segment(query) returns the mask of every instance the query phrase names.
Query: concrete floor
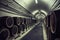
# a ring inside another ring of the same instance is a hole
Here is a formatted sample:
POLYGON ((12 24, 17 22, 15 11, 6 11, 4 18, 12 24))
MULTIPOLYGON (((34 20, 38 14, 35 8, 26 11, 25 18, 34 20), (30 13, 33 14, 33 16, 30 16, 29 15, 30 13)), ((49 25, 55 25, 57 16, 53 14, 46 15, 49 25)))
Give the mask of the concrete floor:
POLYGON ((26 36, 21 39, 22 40, 43 40, 43 29, 41 25, 42 24, 37 24, 39 25, 35 25, 37 26, 29 32, 26 36))

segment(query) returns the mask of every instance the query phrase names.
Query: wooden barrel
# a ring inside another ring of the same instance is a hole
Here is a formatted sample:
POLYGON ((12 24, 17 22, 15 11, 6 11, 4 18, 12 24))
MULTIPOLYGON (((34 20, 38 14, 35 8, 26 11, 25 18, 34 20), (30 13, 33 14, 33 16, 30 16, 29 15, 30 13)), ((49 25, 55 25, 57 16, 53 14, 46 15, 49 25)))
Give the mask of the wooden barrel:
POLYGON ((50 16, 50 24, 51 32, 54 33, 56 32, 56 22, 57 18, 56 20, 56 15, 53 11, 50 16))
POLYGON ((8 40, 9 36, 10 38, 10 33, 8 29, 6 28, 0 28, 0 40, 8 40))
POLYGON ((55 10, 57 11, 53 11, 50 17, 51 21, 50 23, 51 31, 51 32, 56 34, 57 35, 55 36, 60 38, 60 30, 59 32, 60 28, 60 10, 55 10))
POLYGON ((27 19, 26 22, 27 26, 29 26, 29 19, 27 19))
POLYGON ((29 26, 32 26, 33 24, 32 20, 34 19, 31 19, 33 18, 29 19, 29 26))
POLYGON ((13 25, 13 27, 9 29, 10 33, 11 38, 12 37, 15 37, 16 35, 17 33, 18 35, 18 27, 15 25, 13 25))
POLYGON ((15 26, 16 25, 20 25, 21 19, 20 17, 13 17, 14 21, 15 26))
POLYGON ((24 19, 20 17, 20 26, 22 24, 23 20, 24 19))
POLYGON ((31 19, 31 23, 34 23, 31 25, 35 25, 33 24, 37 23, 37 19, 31 19))
POLYGON ((19 24, 20 26, 20 19, 21 21, 20 17, 17 17, 17 22, 16 20, 18 26, 19 24))
POLYGON ((0 17, 0 26, 4 26, 10 28, 14 25, 14 21, 12 17, 6 16, 2 16, 4 17, 0 17))
POLYGON ((22 33, 20 32, 22 31, 23 31, 22 23, 19 27, 18 25, 18 34, 22 33))
POLYGON ((23 31, 27 30, 27 28, 26 19, 24 17, 23 20, 22 25, 23 31))
POLYGON ((52 15, 47 15, 44 20, 45 22, 45 28, 46 32, 47 40, 55 40, 55 34, 53 34, 51 33, 50 24, 50 16, 52 15))
POLYGON ((44 27, 46 28, 47 38, 49 40, 55 40, 56 38, 60 38, 60 10, 55 10, 57 11, 52 11, 49 18, 47 15, 48 19, 48 20, 44 21, 47 23, 45 24, 48 24, 48 27, 44 27), (47 22, 45 21, 49 21, 47 22))
POLYGON ((23 20, 20 16, 20 22, 18 26, 17 24, 18 28, 18 34, 20 34, 23 29, 22 24, 23 20))
POLYGON ((29 29, 32 24, 31 21, 31 19, 27 19, 26 21, 27 27, 27 31, 29 29))

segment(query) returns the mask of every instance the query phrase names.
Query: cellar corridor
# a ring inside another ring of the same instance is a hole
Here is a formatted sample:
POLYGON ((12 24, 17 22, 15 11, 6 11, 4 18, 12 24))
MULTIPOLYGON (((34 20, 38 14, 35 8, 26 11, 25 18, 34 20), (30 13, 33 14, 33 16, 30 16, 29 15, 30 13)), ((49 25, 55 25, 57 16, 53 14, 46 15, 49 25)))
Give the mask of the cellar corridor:
POLYGON ((60 40, 60 0, 0 0, 0 40, 60 40))
POLYGON ((43 25, 39 24, 38 25, 37 24, 35 28, 30 31, 32 32, 29 32, 26 36, 21 39, 22 40, 43 40, 43 31, 42 26, 43 25))

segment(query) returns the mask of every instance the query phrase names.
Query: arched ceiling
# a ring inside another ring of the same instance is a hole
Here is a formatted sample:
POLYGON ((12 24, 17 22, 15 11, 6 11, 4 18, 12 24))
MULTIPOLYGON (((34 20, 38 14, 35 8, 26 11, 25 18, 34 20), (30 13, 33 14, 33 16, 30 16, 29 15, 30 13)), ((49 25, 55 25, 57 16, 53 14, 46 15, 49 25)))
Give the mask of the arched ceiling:
MULTIPOLYGON (((23 7, 29 11, 33 14, 35 14, 35 11, 36 13, 38 9, 39 11, 37 12, 41 12, 48 15, 49 13, 49 11, 54 10, 54 7, 56 10, 56 7, 60 2, 59 0, 15 0, 16 2, 23 6, 23 7)), ((37 18, 39 18, 40 20, 41 15, 40 17, 40 13, 39 13, 37 18)), ((38 15, 36 15, 36 16, 37 16, 38 15)))
POLYGON ((31 12, 35 11, 36 10, 41 10, 42 9, 46 11, 49 11, 52 6, 53 4, 54 6, 54 2, 58 1, 56 0, 14 0, 17 2, 25 8, 31 12), (39 2, 37 3, 37 5, 35 1, 39 2))

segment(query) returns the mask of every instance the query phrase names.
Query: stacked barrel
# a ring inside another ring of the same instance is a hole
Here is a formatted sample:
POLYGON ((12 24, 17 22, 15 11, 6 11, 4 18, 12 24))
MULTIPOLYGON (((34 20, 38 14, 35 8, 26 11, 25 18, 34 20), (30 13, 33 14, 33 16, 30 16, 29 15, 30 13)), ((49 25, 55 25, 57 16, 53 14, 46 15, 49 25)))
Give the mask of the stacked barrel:
POLYGON ((48 40, 55 40, 56 38, 60 38, 60 30, 59 32, 60 28, 60 10, 55 10, 57 11, 52 11, 51 14, 45 17, 44 22, 47 34, 48 38, 48 40))
POLYGON ((51 32, 55 34, 56 36, 56 38, 60 38, 59 34, 60 36, 60 30, 59 32, 60 28, 60 10, 55 10, 57 11, 52 12, 51 17, 52 20, 50 20, 54 22, 51 22, 51 32))
POLYGON ((32 27, 29 26, 31 26, 37 22, 34 21, 37 21, 31 18, 27 18, 17 17, 3 16, 1 17, 0 18, 0 40, 8 40, 14 38, 15 38, 20 35, 21 31, 23 35, 26 31, 30 30, 28 29, 32 27), (33 21, 33 24, 32 23, 33 21))
POLYGON ((0 17, 0 40, 8 40, 8 39, 10 36, 10 30, 8 29, 12 28, 13 24, 14 24, 13 19, 12 17, 4 16, 5 17, 0 17))

